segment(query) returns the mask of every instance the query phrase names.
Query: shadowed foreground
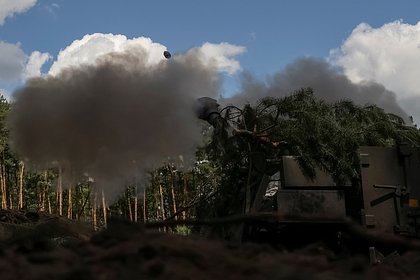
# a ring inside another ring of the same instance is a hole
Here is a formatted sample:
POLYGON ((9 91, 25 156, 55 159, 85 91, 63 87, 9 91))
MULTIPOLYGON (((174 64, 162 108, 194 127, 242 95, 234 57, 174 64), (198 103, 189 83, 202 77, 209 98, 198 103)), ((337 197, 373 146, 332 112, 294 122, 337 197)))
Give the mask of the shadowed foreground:
POLYGON ((337 255, 317 243, 292 252, 273 248, 267 245, 249 244, 234 246, 196 236, 187 237, 171 234, 167 234, 145 229, 140 225, 118 220, 111 221, 109 228, 98 233, 92 233, 88 227, 60 218, 20 212, 0 211, 1 242, 0 253, 0 279, 7 279, 223 279, 418 279, 420 272, 420 252, 406 252, 401 256, 379 265, 370 266, 368 256, 356 255, 337 255))

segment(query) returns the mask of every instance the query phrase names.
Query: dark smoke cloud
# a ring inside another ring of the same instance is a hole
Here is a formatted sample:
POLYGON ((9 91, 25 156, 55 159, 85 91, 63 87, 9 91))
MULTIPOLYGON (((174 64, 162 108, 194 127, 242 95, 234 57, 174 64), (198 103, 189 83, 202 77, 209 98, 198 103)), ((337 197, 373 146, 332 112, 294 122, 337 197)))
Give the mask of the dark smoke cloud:
POLYGON ((265 81, 261 81, 254 78, 251 74, 245 73, 242 80, 242 87, 240 91, 236 96, 224 100, 223 102, 235 104, 253 103, 266 96, 279 97, 285 96, 296 90, 305 87, 310 87, 314 89, 315 95, 328 101, 336 101, 344 99, 349 99, 360 105, 371 104, 376 104, 388 112, 396 114, 407 119, 407 115, 401 107, 397 103, 395 93, 386 89, 383 85, 372 82, 368 82, 360 84, 356 84, 352 82, 341 72, 339 68, 334 67, 324 60, 315 58, 302 58, 289 65, 282 71, 272 76, 265 81))
POLYGON ((56 76, 50 76, 30 80, 25 87, 15 92, 13 105, 9 120, 13 148, 23 157, 39 166, 62 166, 68 179, 72 176, 78 178, 85 173, 94 179, 98 187, 105 187, 108 193, 116 193, 126 180, 133 177, 144 178, 148 169, 161 164, 168 157, 177 158, 182 155, 186 158, 194 156, 195 148, 201 139, 200 127, 194 112, 194 103, 197 97, 204 96, 216 97, 219 89, 218 75, 216 71, 203 64, 193 53, 174 57, 170 60, 165 60, 153 66, 148 65, 146 52, 138 48, 122 53, 113 53, 101 57, 95 65, 83 65, 77 68, 68 68, 56 76))
MULTIPOLYGON (((201 140, 200 127, 194 112, 194 103, 197 97, 206 96, 217 98, 220 86, 219 75, 211 66, 205 65, 194 50, 161 62, 153 66, 148 65, 146 52, 138 48, 122 53, 113 53, 101 57, 95 65, 85 65, 75 68, 68 68, 56 76, 49 76, 30 80, 25 87, 15 93, 15 100, 9 120, 13 147, 21 156, 41 167, 61 166, 68 178, 78 180, 86 173, 93 177, 98 187, 104 187, 108 194, 116 194, 127 180, 135 176, 143 182, 149 169, 161 165, 163 160, 180 156, 193 158, 196 146, 201 140)), ((221 102, 241 105, 248 102, 253 103, 265 96, 281 97, 303 87, 312 87, 316 95, 330 101, 350 99, 359 104, 376 104, 390 112, 406 117, 405 113, 396 102, 395 94, 377 83, 354 84, 336 68, 321 59, 304 58, 298 60, 265 81, 260 81, 248 73, 243 73, 242 88, 239 94, 221 102)))

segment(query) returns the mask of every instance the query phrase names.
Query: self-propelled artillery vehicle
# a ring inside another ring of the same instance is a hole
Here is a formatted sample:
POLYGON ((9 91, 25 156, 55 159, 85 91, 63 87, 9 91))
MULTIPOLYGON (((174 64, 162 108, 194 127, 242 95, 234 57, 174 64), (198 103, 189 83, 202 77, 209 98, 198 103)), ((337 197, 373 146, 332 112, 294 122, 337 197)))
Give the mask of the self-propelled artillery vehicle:
MULTIPOLYGON (((248 178, 244 183, 244 199, 239 214, 255 216, 253 221, 231 234, 240 239, 245 237, 252 238, 272 238, 271 232, 287 234, 289 228, 293 228, 292 235, 296 238, 308 238, 315 235, 316 229, 332 228, 334 232, 339 232, 340 225, 349 221, 356 223, 372 234, 395 234, 407 237, 420 237, 420 148, 412 145, 401 144, 392 146, 360 146, 357 151, 359 159, 358 175, 352 180, 337 184, 329 173, 317 168, 315 178, 309 178, 303 174, 295 155, 278 155, 274 158, 250 149, 248 154, 249 160, 248 178)), ((205 97, 198 100, 197 113, 199 118, 207 121, 216 128, 223 119, 216 100, 205 97)), ((227 132, 233 137, 244 137, 252 141, 266 142, 272 146, 279 143, 270 143, 266 137, 230 126, 227 132)))

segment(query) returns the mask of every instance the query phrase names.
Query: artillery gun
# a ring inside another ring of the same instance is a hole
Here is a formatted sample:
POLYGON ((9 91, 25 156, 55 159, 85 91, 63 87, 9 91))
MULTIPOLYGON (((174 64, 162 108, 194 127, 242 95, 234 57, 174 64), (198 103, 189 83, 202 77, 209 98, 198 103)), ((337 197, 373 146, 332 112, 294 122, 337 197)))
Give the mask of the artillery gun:
MULTIPOLYGON (((249 169, 247 178, 242 187, 245 195, 239 214, 257 217, 250 222, 232 228, 228 238, 237 240, 262 238, 267 241, 280 235, 297 240, 318 240, 322 234, 327 239, 331 238, 328 234, 339 235, 349 220, 360 225, 368 232, 375 234, 395 234, 407 237, 420 237, 420 148, 403 144, 394 147, 362 146, 358 149, 360 164, 357 177, 353 180, 339 184, 334 181, 331 175, 320 169, 316 169, 316 177, 312 180, 303 174, 294 155, 278 155, 272 157, 255 149, 249 149, 248 154, 249 169)), ((207 121, 214 127, 220 127, 224 120, 219 111, 219 105, 216 100, 205 97, 197 101, 197 117, 207 121)), ((241 137, 267 145, 281 145, 272 141, 260 133, 229 127, 227 132, 232 137, 241 137)))

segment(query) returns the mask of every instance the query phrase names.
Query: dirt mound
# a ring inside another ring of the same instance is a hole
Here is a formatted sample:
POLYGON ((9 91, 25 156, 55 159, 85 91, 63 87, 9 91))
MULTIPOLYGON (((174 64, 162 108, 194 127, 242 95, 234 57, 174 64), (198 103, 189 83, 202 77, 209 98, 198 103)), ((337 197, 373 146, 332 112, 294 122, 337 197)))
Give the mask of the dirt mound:
POLYGON ((119 220, 112 220, 108 228, 94 235, 89 239, 77 232, 81 228, 71 222, 58 219, 50 219, 48 228, 55 228, 54 234, 45 234, 46 231, 38 230, 1 242, 0 253, 0 279, 182 279, 336 279, 419 279, 420 265, 420 252, 409 252, 386 263, 371 266, 367 256, 357 255, 338 255, 319 244, 313 244, 303 249, 290 252, 259 244, 246 244, 235 246, 197 236, 183 236, 144 229, 141 225, 119 220), (59 234, 72 238, 61 243, 51 242, 59 234))
POLYGON ((25 239, 44 239, 60 241, 60 240, 72 238, 78 240, 88 240, 94 233, 90 226, 72 221, 61 217, 43 213, 7 210, 0 210, 0 242, 7 244, 13 242, 18 242, 25 239))

